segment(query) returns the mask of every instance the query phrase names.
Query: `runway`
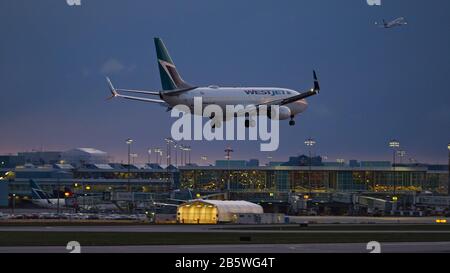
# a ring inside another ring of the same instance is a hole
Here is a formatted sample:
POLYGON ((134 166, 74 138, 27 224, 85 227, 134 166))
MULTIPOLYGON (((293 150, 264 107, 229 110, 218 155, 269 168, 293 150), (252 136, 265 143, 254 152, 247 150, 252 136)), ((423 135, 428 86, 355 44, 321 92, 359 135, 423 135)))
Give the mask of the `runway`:
MULTIPOLYGON (((81 246, 81 253, 265 253, 269 254, 282 253, 369 253, 370 251, 366 249, 366 244, 357 243, 340 244, 270 244, 224 245, 155 245, 133 246, 81 246)), ((409 243, 381 243, 381 253, 450 253, 450 242, 411 242, 409 243)), ((0 247, 0 253, 69 253, 64 246, 38 246, 36 247, 0 247)))
POLYGON ((273 229, 259 229, 262 225, 131 225, 127 226, 0 226, 0 232, 91 232, 114 233, 118 232, 133 233, 168 233, 172 232, 185 233, 202 233, 206 232, 221 233, 309 233, 370 233, 437 233, 446 234, 450 233, 450 229, 440 230, 419 229, 407 230, 398 230, 392 227, 392 229, 386 228, 380 229, 375 225, 365 225, 368 229, 362 230, 352 229, 352 226, 344 226, 322 225, 325 227, 329 227, 329 229, 321 230, 276 230, 281 226, 277 225, 264 225, 265 228, 273 227, 273 229), (333 227, 337 227, 335 230, 333 227))

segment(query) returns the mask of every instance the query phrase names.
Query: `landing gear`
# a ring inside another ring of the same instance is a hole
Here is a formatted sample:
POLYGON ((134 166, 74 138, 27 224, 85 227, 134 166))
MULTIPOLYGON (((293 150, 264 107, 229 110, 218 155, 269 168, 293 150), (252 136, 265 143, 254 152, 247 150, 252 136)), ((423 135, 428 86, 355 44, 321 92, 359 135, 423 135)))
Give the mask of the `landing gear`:
POLYGON ((292 126, 296 125, 295 124, 294 116, 291 116, 291 120, 289 121, 289 125, 292 126))

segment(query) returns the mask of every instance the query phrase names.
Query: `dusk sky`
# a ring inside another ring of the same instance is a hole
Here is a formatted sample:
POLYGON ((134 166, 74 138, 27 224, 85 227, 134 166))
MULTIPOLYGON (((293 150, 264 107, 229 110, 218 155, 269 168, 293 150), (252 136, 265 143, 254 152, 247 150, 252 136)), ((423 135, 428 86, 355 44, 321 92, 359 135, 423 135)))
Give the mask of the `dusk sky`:
POLYGON ((272 153, 259 153, 260 142, 240 141, 184 142, 192 147, 192 160, 199 162, 202 155, 208 156, 210 161, 223 158, 225 146, 234 147, 233 159, 260 158, 263 164, 269 154, 275 160, 287 160, 289 156, 305 153, 304 139, 311 137, 316 139, 315 153, 326 156, 333 162, 336 158, 368 160, 391 160, 388 139, 397 138, 410 157, 422 162, 447 163, 447 145, 450 141, 450 0, 383 0, 381 8, 368 6, 365 0, 298 0, 286 1, 264 0, 172 0, 83 0, 80 7, 69 7, 64 0, 0 0, 0 155, 36 149, 65 150, 76 147, 94 147, 110 153, 116 161, 126 159, 125 139, 130 137, 136 140, 132 151, 139 154, 138 161, 147 161, 147 147, 165 147, 163 139, 169 135, 173 120, 163 107, 154 104, 116 99, 107 101, 109 93, 104 76, 109 75, 117 87, 160 91, 161 86, 152 37, 162 37, 184 80, 197 86, 214 84, 222 86, 277 86, 303 91, 312 87, 312 69, 317 69, 322 89, 320 95, 309 98, 309 109, 296 118, 296 126, 290 127, 285 120, 281 125, 279 150, 272 153), (405 16, 409 25, 394 29, 381 29, 373 22, 405 16))

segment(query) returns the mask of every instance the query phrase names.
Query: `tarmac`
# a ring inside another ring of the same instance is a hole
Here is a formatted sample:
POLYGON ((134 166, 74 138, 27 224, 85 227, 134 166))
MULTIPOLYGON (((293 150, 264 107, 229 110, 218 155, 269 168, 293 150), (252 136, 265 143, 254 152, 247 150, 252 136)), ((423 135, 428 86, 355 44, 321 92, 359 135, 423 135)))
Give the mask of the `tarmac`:
MULTIPOLYGON (((337 244, 253 244, 245 245, 154 245, 132 246, 81 246, 81 253, 190 253, 264 253, 268 254, 285 253, 369 253, 372 251, 367 249, 367 244, 357 243, 337 244)), ((450 253, 450 242, 411 242, 409 243, 381 243, 380 253, 450 253)), ((28 247, 0 247, 0 253, 69 253, 65 246, 42 246, 28 247)))
MULTIPOLYGON (((450 229, 440 230, 430 230, 418 228, 411 230, 400 230, 393 228, 376 229, 381 224, 366 224, 367 229, 361 230, 356 230, 352 229, 352 225, 345 226, 326 224, 321 224, 321 226, 330 227, 325 230, 320 230, 284 229, 282 230, 276 229, 286 225, 151 225, 91 225, 79 226, 75 225, 63 226, 52 225, 47 226, 43 225, 39 226, 0 226, 0 232, 100 232, 104 233, 113 232, 118 232, 135 233, 139 232, 148 233, 159 233, 157 232, 168 233, 172 232, 187 233, 211 232, 218 233, 240 233, 244 232, 251 233, 337 233, 443 233, 441 234, 450 233, 450 229), (333 229, 333 227, 342 227, 338 229, 333 229), (268 229, 260 229, 262 227, 268 229)), ((361 226, 361 224, 354 226, 361 226)))

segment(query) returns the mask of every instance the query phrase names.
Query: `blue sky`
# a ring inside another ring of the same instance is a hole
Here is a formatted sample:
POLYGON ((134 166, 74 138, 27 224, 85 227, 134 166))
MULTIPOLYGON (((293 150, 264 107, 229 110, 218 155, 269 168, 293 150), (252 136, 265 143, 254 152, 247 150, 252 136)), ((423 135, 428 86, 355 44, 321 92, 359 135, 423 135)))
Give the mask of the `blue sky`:
POLYGON ((108 93, 103 75, 109 74, 117 86, 125 88, 160 89, 160 84, 152 38, 156 36, 163 38, 183 78, 196 85, 274 86, 305 90, 312 85, 311 69, 317 69, 322 87, 321 95, 309 99, 310 108, 296 119, 297 125, 290 128, 285 121, 281 127, 281 142, 279 150, 273 153, 259 153, 259 142, 186 142, 193 147, 193 160, 199 161, 201 155, 207 155, 211 160, 223 158, 223 149, 230 144, 235 149, 234 158, 266 157, 270 155, 276 160, 283 160, 292 155, 305 152, 304 139, 311 136, 318 140, 314 152, 330 158, 381 160, 391 159, 387 141, 391 138, 398 138, 410 157, 423 161, 446 163, 446 146, 450 139, 450 73, 449 0, 399 0, 383 1, 382 7, 369 7, 364 0, 335 1, 331 0, 298 1, 250 0, 246 1, 168 0, 82 0, 82 7, 69 7, 64 0, 2 0, 0 4, 0 123, 2 127, 0 139, 0 154, 36 149, 62 150, 74 147, 96 147, 111 153, 119 161, 126 156, 125 138, 135 138, 134 150, 143 162, 148 147, 164 146, 162 139, 170 134, 171 117, 161 106, 119 100, 105 101, 108 93), (410 21, 407 27, 387 30, 376 27, 373 22, 404 16, 410 21))

